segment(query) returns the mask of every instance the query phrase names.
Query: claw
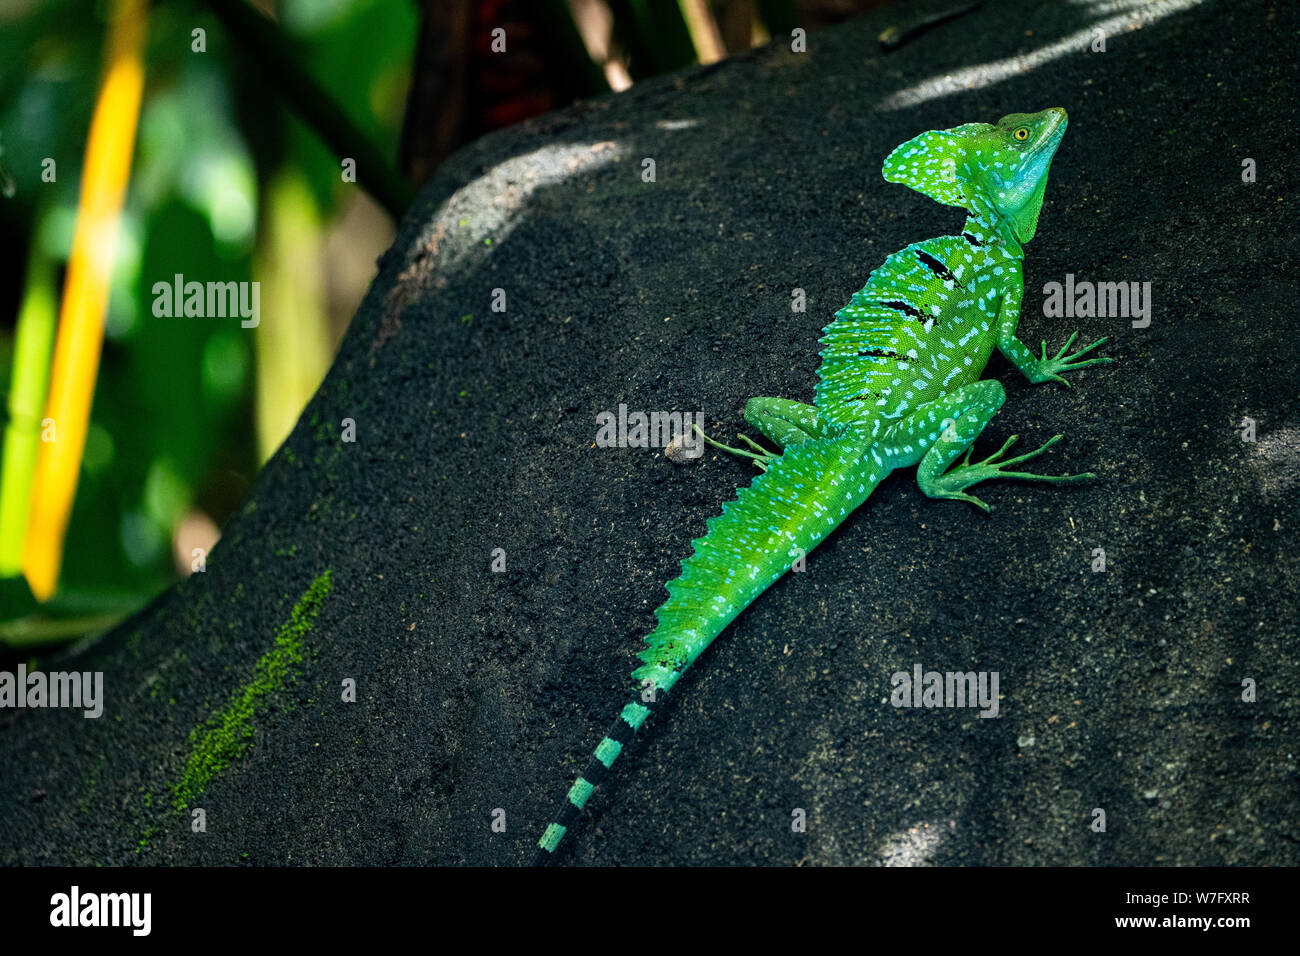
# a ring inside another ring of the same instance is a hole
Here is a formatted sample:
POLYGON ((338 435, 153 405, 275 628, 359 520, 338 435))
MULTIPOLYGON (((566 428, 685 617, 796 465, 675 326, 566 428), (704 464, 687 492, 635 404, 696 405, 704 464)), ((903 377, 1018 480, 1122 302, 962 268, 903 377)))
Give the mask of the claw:
POLYGON ((1051 360, 1046 357, 1046 342, 1042 343, 1042 356, 1039 362, 1039 370, 1043 376, 1043 380, 1057 382, 1069 388, 1069 383, 1058 373, 1076 370, 1098 364, 1108 364, 1114 360, 1107 357, 1096 357, 1081 361, 1080 358, 1108 340, 1104 337, 1088 345, 1071 355, 1066 354, 1078 337, 1077 329, 1071 335, 1060 351, 1051 360))
MULTIPOLYGON (((1019 435, 1012 435, 997 452, 996 452, 977 464, 980 465, 990 465, 1003 455, 1012 444, 1018 440, 1019 435)), ((969 464, 970 453, 973 448, 973 442, 967 452, 965 464, 969 464)), ((1022 459, 1016 459, 1017 461, 1022 459)))
POLYGON ((951 489, 951 493, 940 496, 954 500, 967 501, 989 511, 988 506, 971 496, 964 493, 965 489, 980 482, 996 479, 1015 479, 1063 483, 1093 479, 1097 476, 1091 472, 1068 475, 1043 475, 1034 473, 1005 470, 1041 455, 1064 437, 1058 433, 1037 449, 1010 459, 1000 460, 1018 438, 1017 434, 1010 437, 999 450, 980 462, 969 464, 970 454, 969 448, 962 464, 950 468, 940 479, 945 487, 951 489))
POLYGON ((757 449, 758 453, 725 445, 710 438, 703 432, 699 425, 695 424, 692 429, 708 444, 734 455, 752 459, 757 467, 764 472, 772 460, 778 457, 769 452, 742 434, 737 436, 749 444, 752 448, 757 449))
POLYGON ((1096 341, 1080 349, 1072 358, 1077 358, 1096 348, 1104 343, 1109 339, 1105 336, 1096 341))
POLYGON ((1076 339, 1078 335, 1078 331, 1076 329, 1071 335, 1063 347, 1055 356, 1055 360, 1060 360, 1065 354, 1076 339))

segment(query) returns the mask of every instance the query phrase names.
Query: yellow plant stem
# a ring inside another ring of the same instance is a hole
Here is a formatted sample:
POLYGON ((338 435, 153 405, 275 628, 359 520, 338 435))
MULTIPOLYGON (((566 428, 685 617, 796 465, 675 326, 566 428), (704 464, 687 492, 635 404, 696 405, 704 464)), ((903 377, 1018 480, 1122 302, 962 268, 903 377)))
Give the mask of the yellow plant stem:
POLYGON ((46 404, 51 356, 54 338, 56 301, 56 263, 45 251, 39 237, 45 216, 38 214, 35 240, 30 251, 26 283, 16 325, 12 375, 8 405, 9 419, 4 431, 3 462, 0 472, 0 577, 10 577, 22 572, 33 480, 40 446, 41 416, 46 404))
POLYGON ((68 265, 52 368, 46 418, 52 421, 53 435, 43 436, 36 472, 23 566, 31 591, 42 602, 55 592, 62 561, 63 544, 78 482, 102 342, 118 220, 128 182, 144 79, 143 54, 146 29, 147 0, 112 0, 105 63, 105 69, 89 131, 76 226, 68 265))
POLYGON ((691 38, 698 62, 703 66, 723 59, 727 52, 719 28, 710 11, 706 0, 678 0, 679 8, 691 38))
POLYGON ((272 177, 266 188, 265 217, 254 256, 254 274, 260 285, 261 318, 255 329, 256 361, 256 421, 260 461, 266 461, 284 441, 329 368, 334 344, 329 328, 324 292, 325 278, 322 269, 320 214, 306 179, 299 173, 285 169, 272 177))

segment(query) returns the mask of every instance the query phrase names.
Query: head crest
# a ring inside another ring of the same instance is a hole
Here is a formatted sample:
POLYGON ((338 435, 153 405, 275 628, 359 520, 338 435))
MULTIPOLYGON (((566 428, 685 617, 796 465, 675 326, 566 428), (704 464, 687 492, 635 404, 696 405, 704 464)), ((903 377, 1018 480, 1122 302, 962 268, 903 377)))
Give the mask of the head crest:
POLYGON ((944 204, 965 208, 978 220, 994 228, 1009 245, 1017 246, 1031 239, 1035 233, 1051 161, 1064 134, 1068 118, 1064 109, 1053 108, 1030 114, 1008 114, 996 124, 967 124, 947 130, 925 132, 893 150, 883 166, 885 180, 904 184, 944 204))
POLYGON ((975 212, 957 173, 957 162, 966 153, 960 141, 973 133, 993 129, 987 124, 965 124, 948 130, 924 132, 896 148, 885 161, 882 172, 887 181, 903 184, 947 205, 962 207, 975 212))

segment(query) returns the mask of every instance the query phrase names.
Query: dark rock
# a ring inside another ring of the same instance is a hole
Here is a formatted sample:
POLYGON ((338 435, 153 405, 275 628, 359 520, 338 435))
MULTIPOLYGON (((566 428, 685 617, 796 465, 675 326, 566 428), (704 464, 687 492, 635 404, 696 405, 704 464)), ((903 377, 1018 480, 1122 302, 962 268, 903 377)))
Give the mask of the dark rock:
POLYGON ((895 474, 807 563, 758 600, 707 653, 594 799, 564 858, 583 863, 1300 864, 1294 836, 1298 473, 1293 237, 1296 11, 1285 3, 1151 5, 1172 12, 1129 31, 1130 13, 1110 17, 1106 53, 1086 52, 1098 14, 1085 5, 989 4, 884 56, 875 38, 898 15, 887 12, 811 37, 807 56, 773 45, 708 69, 663 78, 487 138, 460 152, 419 197, 318 394, 200 573, 88 650, 43 666, 105 671, 106 715, 24 710, 0 732, 0 863, 513 864, 524 858, 623 698, 640 643, 691 540, 753 471, 716 453, 681 469, 654 450, 595 448, 596 414, 609 409, 703 410, 711 433, 730 439, 751 395, 812 398, 819 330, 891 251, 959 228, 961 215, 879 177, 888 151, 923 130, 1063 105, 1072 121, 1053 167, 1038 237, 1027 247, 1024 340, 1108 337, 1115 364, 1073 375, 1071 389, 1029 385, 997 355, 987 368, 1009 391, 980 448, 1019 432, 1026 449, 1061 431, 1043 470, 1096 470, 1098 482, 1069 488, 995 483, 982 490, 994 513, 924 499, 909 472, 895 474), (1001 717, 889 707, 890 673, 924 667, 1001 673, 1001 717), (1155 310, 1149 329, 1119 319, 1045 320, 1041 285, 1064 278, 1153 282, 1155 310), (212 714, 244 706, 252 716, 221 744, 233 755, 190 804, 206 809, 207 833, 193 834, 175 796, 212 714), (332 586, 301 640, 296 682, 246 696, 299 599, 327 568, 332 586), (1236 429, 1246 415, 1258 421, 1258 442, 1243 443, 1236 429), (341 419, 356 419, 358 442, 339 442, 341 419), (790 313, 792 288, 807 290, 808 312, 790 313), (807 810, 808 833, 791 833, 793 809, 807 810), (1243 679, 1258 682, 1258 703, 1241 702, 1243 679), (657 182, 641 182, 642 158, 656 159, 657 182), (1258 183, 1241 182, 1246 157, 1258 161, 1258 183), (507 312, 490 311, 494 288, 506 290, 507 312), (1091 572, 1093 549, 1105 549, 1108 571, 1091 572), (344 679, 356 680, 356 703, 340 701, 344 679), (1106 811, 1107 832, 1091 831, 1094 807, 1106 811))

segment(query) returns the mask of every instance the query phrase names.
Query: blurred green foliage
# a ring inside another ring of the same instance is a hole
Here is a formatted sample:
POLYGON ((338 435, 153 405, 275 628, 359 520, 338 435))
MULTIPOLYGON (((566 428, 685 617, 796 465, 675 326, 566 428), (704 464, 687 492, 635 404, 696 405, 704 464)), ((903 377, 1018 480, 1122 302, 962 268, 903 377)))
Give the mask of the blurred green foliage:
MULTIPOLYGON (((99 375, 58 595, 43 611, 52 617, 137 607, 176 577, 171 540, 178 520, 195 508, 220 525, 243 498, 260 464, 253 422, 254 332, 230 318, 159 318, 152 313, 152 285, 180 273, 200 281, 249 281, 259 237, 264 186, 281 168, 293 168, 309 186, 326 229, 360 188, 341 181, 338 158, 269 91, 266 75, 212 14, 197 2, 164 2, 150 5, 145 97, 119 245, 99 375), (205 32, 206 52, 193 51, 194 30, 205 32)), ((0 201, 0 394, 10 393, 14 323, 22 298, 28 257, 36 243, 62 268, 68 255, 79 194, 80 169, 102 61, 106 7, 86 0, 12 1, 0 8, 0 145, 17 186, 14 197, 0 201), (42 162, 55 161, 56 181, 42 182, 42 162)), ((392 157, 399 136, 418 13, 413 4, 388 0, 289 0, 278 4, 279 27, 293 42, 298 61, 380 151, 392 157)))

